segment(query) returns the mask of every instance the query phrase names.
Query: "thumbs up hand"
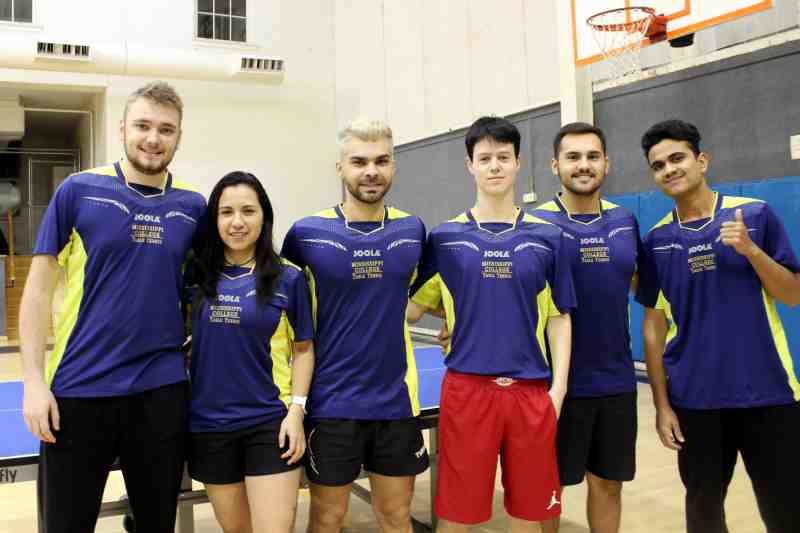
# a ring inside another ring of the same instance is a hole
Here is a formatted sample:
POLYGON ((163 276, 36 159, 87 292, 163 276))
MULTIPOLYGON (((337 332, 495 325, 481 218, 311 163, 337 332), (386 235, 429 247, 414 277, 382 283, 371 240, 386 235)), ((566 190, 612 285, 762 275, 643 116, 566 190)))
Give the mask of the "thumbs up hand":
POLYGON ((723 222, 720 229, 720 235, 722 243, 726 245, 734 248, 736 252, 746 257, 753 255, 758 249, 757 245, 750 239, 748 229, 744 223, 742 211, 739 207, 735 212, 735 220, 723 222))

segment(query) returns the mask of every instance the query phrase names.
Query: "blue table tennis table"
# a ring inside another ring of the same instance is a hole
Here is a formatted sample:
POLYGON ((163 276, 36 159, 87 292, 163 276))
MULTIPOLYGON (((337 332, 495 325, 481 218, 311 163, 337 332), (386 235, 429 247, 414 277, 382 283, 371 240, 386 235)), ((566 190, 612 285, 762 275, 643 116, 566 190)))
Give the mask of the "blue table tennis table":
MULTIPOLYGON (((27 431, 22 415, 23 386, 21 382, 1 382, 0 387, 0 478, 0 483, 17 483, 37 480, 39 441, 27 431)), ((437 432, 440 389, 445 370, 441 349, 437 346, 415 347, 415 354, 419 379, 419 397, 421 409, 420 417, 423 427, 429 431, 429 453, 431 460, 431 517, 434 517, 432 506, 435 486, 437 446, 438 440, 437 432)), ((194 529, 193 505, 207 501, 204 491, 193 491, 189 477, 184 475, 184 482, 179 500, 178 530, 182 533, 191 533, 194 529)), ((127 501, 103 502, 99 517, 122 515, 128 512, 127 501)), ((354 483, 354 495, 369 501, 369 491, 354 483)))

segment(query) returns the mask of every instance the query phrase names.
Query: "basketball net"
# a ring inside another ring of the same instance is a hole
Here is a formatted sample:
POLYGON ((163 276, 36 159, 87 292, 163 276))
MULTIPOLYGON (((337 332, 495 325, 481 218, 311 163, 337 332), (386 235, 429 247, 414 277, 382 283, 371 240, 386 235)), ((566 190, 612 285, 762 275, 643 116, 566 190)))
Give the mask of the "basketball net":
POLYGON ((629 76, 638 76, 641 72, 641 64, 640 59, 642 42, 649 36, 651 25, 656 17, 655 12, 652 8, 642 7, 628 7, 598 13, 586 20, 591 29, 593 37, 604 57, 612 67, 612 75, 616 80, 629 76))

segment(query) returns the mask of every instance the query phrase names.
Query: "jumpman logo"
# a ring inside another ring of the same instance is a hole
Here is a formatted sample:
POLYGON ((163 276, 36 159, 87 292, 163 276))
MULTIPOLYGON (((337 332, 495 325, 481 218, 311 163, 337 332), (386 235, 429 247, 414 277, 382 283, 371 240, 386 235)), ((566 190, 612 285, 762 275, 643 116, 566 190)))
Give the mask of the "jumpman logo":
POLYGON ((556 491, 553 491, 552 494, 550 503, 547 507, 546 510, 550 510, 551 509, 556 505, 560 505, 560 503, 557 499, 556 496, 556 491))

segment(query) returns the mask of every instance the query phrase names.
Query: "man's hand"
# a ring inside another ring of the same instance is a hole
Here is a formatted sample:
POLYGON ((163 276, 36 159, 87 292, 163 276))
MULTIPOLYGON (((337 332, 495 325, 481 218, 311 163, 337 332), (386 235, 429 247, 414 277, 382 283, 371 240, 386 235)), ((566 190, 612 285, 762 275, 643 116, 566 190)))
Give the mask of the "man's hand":
POLYGON ((671 407, 666 406, 657 409, 656 420, 656 428, 660 439, 663 445, 668 448, 674 450, 680 450, 685 440, 681 430, 677 416, 671 407))
POLYGON ((279 448, 283 448, 288 437, 288 450, 281 455, 282 459, 288 459, 287 464, 291 465, 299 461, 305 453, 306 445, 303 424, 304 413, 301 406, 294 404, 290 404, 288 413, 281 423, 278 444, 279 448))
POLYGON ((734 248, 736 252, 746 257, 753 255, 758 249, 757 245, 751 240, 748 230, 744 223, 741 209, 736 209, 735 214, 735 220, 723 222, 720 229, 720 235, 722 243, 726 245, 734 248))
POLYGON ((49 387, 42 381, 33 381, 24 383, 23 414, 27 430, 43 442, 52 443, 57 442, 51 430, 59 431, 60 427, 60 417, 57 402, 49 387))
POLYGON ((565 393, 551 388, 548 393, 553 404, 557 420, 560 416, 564 398, 565 393))
POLYGON ((448 328, 446 320, 443 320, 441 326, 440 330, 437 336, 437 340, 439 345, 445 350, 450 344, 451 340, 451 334, 448 328))

